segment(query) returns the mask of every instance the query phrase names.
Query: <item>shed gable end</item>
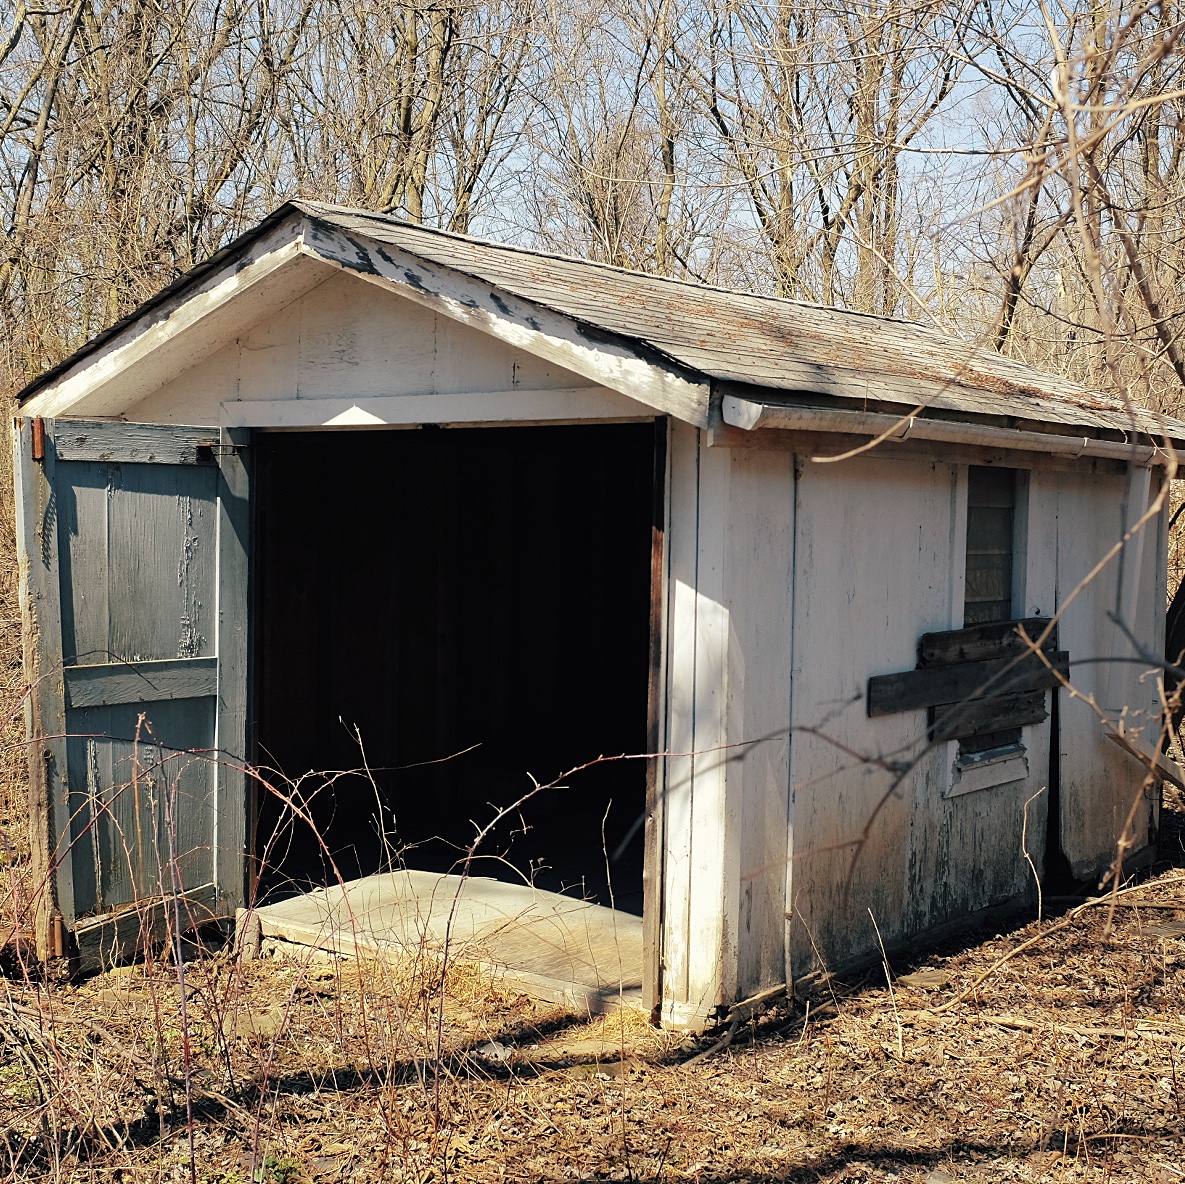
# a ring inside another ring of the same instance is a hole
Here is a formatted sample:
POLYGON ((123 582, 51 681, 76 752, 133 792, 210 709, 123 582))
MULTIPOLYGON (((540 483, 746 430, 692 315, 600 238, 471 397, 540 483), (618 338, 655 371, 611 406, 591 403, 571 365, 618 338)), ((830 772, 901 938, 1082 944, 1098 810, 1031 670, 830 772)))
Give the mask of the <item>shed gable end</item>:
MULTIPOLYGON (((196 422, 194 409, 174 414, 201 387, 204 404, 259 397, 256 377, 262 372, 266 388, 268 364, 245 368, 228 365, 248 330, 281 324, 291 305, 300 304, 302 322, 316 320, 304 299, 337 275, 362 285, 326 289, 321 298, 348 291, 347 303, 360 318, 356 326, 342 328, 342 309, 325 309, 338 337, 298 340, 298 350, 260 346, 280 360, 270 377, 294 363, 316 391, 312 370, 320 364, 328 394, 286 391, 300 397, 352 398, 350 368, 363 353, 380 368, 393 351, 372 305, 400 308, 398 320, 412 324, 412 305, 435 326, 428 366, 405 333, 381 383, 388 392, 412 379, 415 393, 454 391, 472 357, 513 355, 511 379, 498 384, 470 370, 468 391, 598 387, 625 397, 630 407, 581 408, 575 418, 636 416, 638 406, 706 426, 710 385, 636 343, 620 339, 471 277, 389 246, 351 236, 312 218, 289 219, 247 244, 219 267, 196 271, 193 285, 162 294, 33 390, 21 408, 27 416, 128 417, 138 404, 145 413, 155 406, 166 420, 196 422), (449 336, 446 323, 468 340, 443 361, 438 345, 449 336), (496 348, 472 346, 479 337, 486 337, 496 348)), ((532 418, 530 401, 509 419, 532 418)))
POLYGON ((210 356, 123 412, 134 421, 258 426, 309 426, 531 418, 647 418, 652 410, 565 369, 347 273, 332 270, 319 286, 240 334, 210 356))

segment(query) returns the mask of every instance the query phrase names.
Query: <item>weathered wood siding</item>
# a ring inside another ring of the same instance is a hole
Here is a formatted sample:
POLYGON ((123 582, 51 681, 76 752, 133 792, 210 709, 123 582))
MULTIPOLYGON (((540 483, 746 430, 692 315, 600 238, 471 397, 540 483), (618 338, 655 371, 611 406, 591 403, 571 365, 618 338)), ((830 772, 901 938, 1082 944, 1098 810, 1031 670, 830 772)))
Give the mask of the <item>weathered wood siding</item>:
MULTIPOLYGON (((794 636, 789 958, 794 976, 869 956, 879 947, 874 921, 889 944, 975 910, 1025 894, 1033 879, 1022 852, 1026 800, 1047 783, 1048 724, 1024 728, 1028 774, 1022 779, 972 792, 954 792, 956 743, 927 744, 925 710, 869 719, 864 698, 869 676, 913 668, 921 634, 962 626, 965 550, 965 466, 862 457, 835 466, 801 462, 797 487, 794 636)), ((1039 797, 1028 809, 1027 846, 1039 863, 1044 847, 1044 811, 1039 797)), ((1022 554, 1031 547, 1031 534, 1019 540, 1022 554)))
POLYGON ((246 471, 241 457, 229 448, 214 451, 207 431, 189 428, 61 421, 46 423, 44 458, 31 461, 28 420, 18 423, 17 456, 22 495, 21 560, 27 586, 29 675, 36 685, 29 720, 37 798, 37 830, 52 836, 44 851, 58 909, 75 939, 79 964, 84 970, 133 949, 142 930, 144 902, 171 895, 176 887, 208 916, 229 916, 243 902, 245 819, 242 761, 244 754, 247 514, 246 471))
MULTIPOLYGON (((242 335, 125 412, 130 421, 219 424, 223 403, 254 402, 261 404, 298 399, 368 399, 413 394, 556 390, 578 387, 602 390, 566 370, 347 274, 336 274, 284 308, 243 331, 242 335)), ((605 389, 606 415, 620 415, 630 401, 605 389)), ((274 410, 260 406, 260 424, 267 427, 274 410)))
MULTIPOLYGON (((1158 726, 1158 681, 1107 614, 1116 612, 1153 655, 1163 653, 1165 619, 1166 533, 1163 514, 1149 522, 1139 537, 1087 584, 1082 582, 1124 534, 1125 525, 1139 518, 1156 492, 1156 480, 1140 482, 1141 470, 1133 480, 1121 475, 1034 474, 1034 488, 1039 488, 1048 537, 1043 562, 1056 573, 1056 607, 1065 609, 1060 625, 1059 644, 1072 655, 1071 682, 1082 695, 1092 697, 1105 716, 1139 734, 1143 742, 1155 748, 1158 726)), ((1133 833, 1137 849, 1146 847, 1155 818, 1155 796, 1143 793, 1141 764, 1106 738, 1097 713, 1086 700, 1062 693, 1060 706, 1061 846, 1075 877, 1092 877, 1110 867, 1129 810, 1136 804, 1133 833)))
POLYGON ((784 888, 787 826, 790 629, 793 559, 793 469, 789 453, 735 451, 707 447, 704 433, 676 423, 672 428, 669 467, 667 670, 667 759, 664 766, 665 852, 663 916, 663 1018, 670 1024, 703 1023, 715 1007, 784 981, 784 888))

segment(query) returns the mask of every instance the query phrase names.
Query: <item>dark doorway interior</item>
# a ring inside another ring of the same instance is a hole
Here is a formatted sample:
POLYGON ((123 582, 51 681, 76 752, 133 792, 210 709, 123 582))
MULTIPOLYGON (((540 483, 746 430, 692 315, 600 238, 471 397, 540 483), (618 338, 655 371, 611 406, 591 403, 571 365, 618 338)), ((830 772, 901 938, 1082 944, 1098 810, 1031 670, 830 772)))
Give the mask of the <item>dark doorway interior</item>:
MULTIPOLYGON (((530 789, 530 773, 542 783, 600 754, 641 753, 646 747, 655 430, 652 424, 260 434, 256 442, 256 738, 259 763, 293 779, 342 877, 365 875, 400 862, 424 870, 450 869, 480 823, 530 789)), ((534 798, 486 841, 474 874, 532 878, 538 885, 609 903, 604 847, 612 853, 611 883, 616 906, 641 913, 645 760, 601 764, 534 798)), ((256 832, 263 891, 273 893, 325 882, 334 875, 310 826, 290 818, 274 795, 263 793, 256 832)))

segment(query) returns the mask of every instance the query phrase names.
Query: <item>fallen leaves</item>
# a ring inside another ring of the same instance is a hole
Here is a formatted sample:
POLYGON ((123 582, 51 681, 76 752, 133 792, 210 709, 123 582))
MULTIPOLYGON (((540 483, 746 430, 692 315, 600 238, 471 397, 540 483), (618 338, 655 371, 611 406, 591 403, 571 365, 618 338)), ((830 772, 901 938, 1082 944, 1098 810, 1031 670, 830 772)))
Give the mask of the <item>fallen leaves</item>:
MULTIPOLYGON (((190 964, 187 974, 189 1073, 185 1073, 179 992, 167 966, 133 967, 74 987, 39 988, 11 1001, 12 1016, 40 1036, 39 1055, 56 1059, 56 1121, 75 1134, 57 1178, 91 1179, 95 1170, 127 1182, 189 1177, 186 1090, 195 1109, 194 1168, 210 1184, 312 1184, 463 1180, 475 1184, 575 1180, 888 1182, 1154 1180, 1172 1169, 1184 1129, 1178 1080, 1185 974, 1181 939, 1144 922, 1146 905, 1179 906, 1179 880, 1169 876, 1140 893, 1141 908, 1123 908, 1106 940, 1103 909, 1082 911, 1069 924, 1045 923, 908 969, 894 980, 896 1010, 882 979, 827 981, 827 997, 780 1007, 699 1041, 657 1031, 632 1014, 585 1019, 499 992, 468 974, 435 1012, 436 994, 378 967, 265 961, 241 965, 190 964)), ((16 1116, 12 1128, 36 1146, 36 1083, 8 1052, 0 1053, 0 1105, 16 1116)))

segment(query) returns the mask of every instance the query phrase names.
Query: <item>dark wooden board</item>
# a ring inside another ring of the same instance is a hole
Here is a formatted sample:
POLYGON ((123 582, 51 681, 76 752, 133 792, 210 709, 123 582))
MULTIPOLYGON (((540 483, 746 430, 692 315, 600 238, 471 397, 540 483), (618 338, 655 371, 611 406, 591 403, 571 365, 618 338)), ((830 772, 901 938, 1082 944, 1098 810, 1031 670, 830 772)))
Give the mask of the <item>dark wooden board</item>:
POLYGON ((931 709, 930 739, 938 741, 970 738, 974 736, 1043 722, 1048 716, 1045 706, 1045 690, 1037 690, 1015 694, 996 696, 931 709))
POLYGON ((63 673, 68 708, 77 708, 140 702, 148 703, 175 699, 213 696, 218 692, 218 660, 212 656, 133 663, 129 662, 67 667, 63 673))
MULTIPOLYGON (((1028 643, 1021 638, 1020 629, 1034 642, 1050 624, 1049 618, 1034 617, 1017 620, 978 625, 958 630, 923 634, 918 646, 919 664, 924 667, 996 659, 1023 652, 1028 648, 1028 643)), ((1056 631, 1052 631, 1041 647, 1046 651, 1056 649, 1056 631)))
POLYGON ((218 434, 216 430, 189 426, 127 423, 120 421, 89 421, 57 420, 54 426, 54 444, 58 461, 83 461, 107 463, 159 463, 185 465, 214 464, 218 434))
POLYGON ((867 708, 869 716, 879 716, 961 702, 967 699, 1045 689, 1061 685, 1042 658, 1047 658, 1057 672, 1068 678, 1068 652, 1058 651, 1044 655, 1032 655, 953 664, 869 678, 867 708))

